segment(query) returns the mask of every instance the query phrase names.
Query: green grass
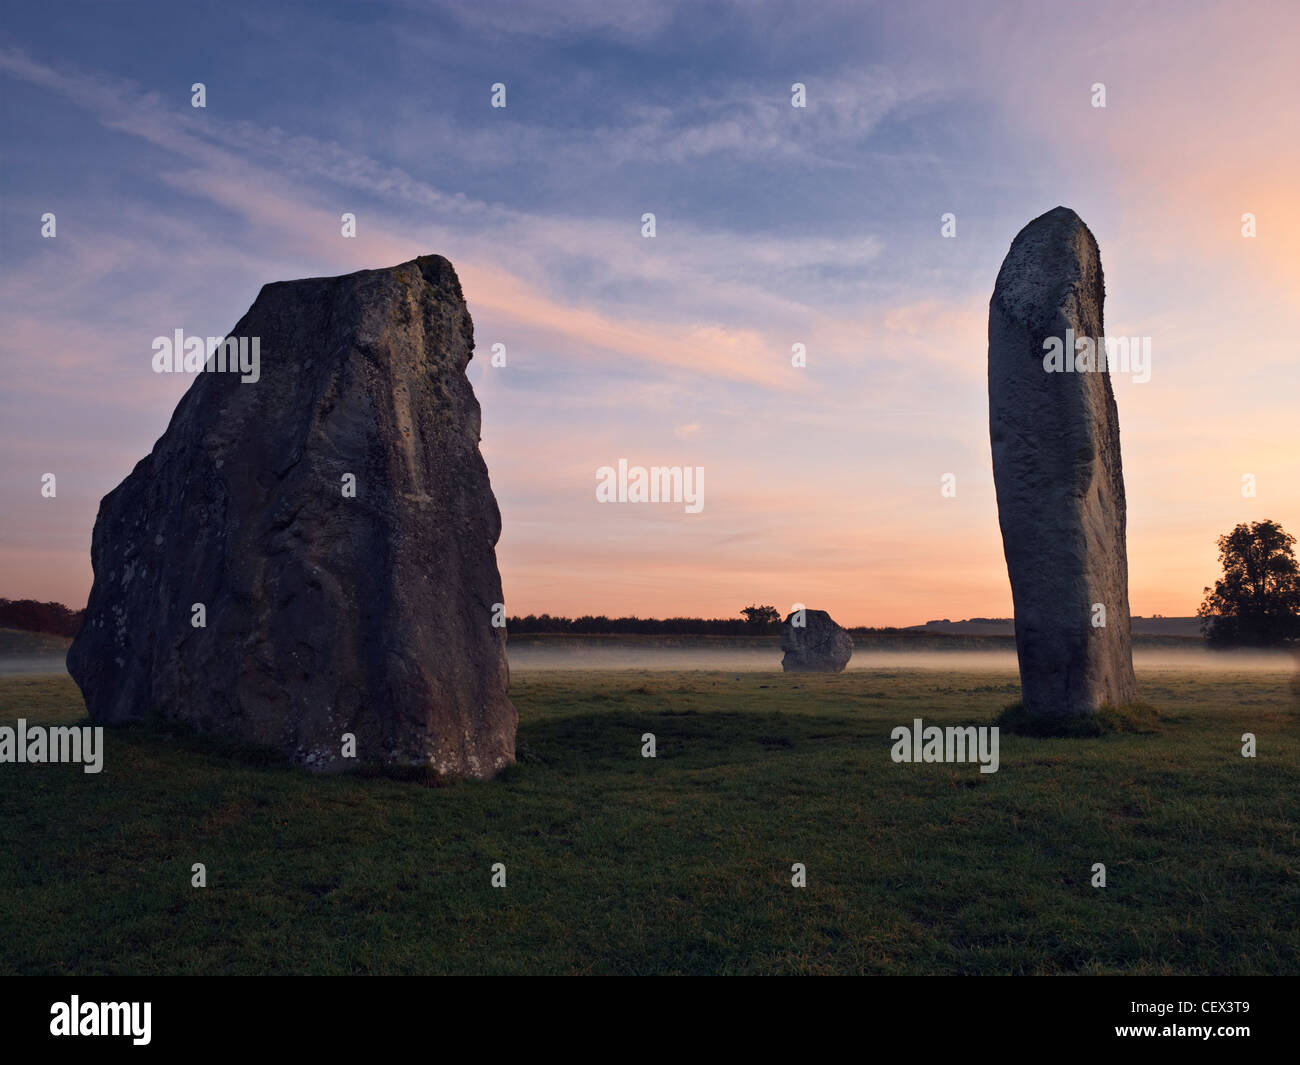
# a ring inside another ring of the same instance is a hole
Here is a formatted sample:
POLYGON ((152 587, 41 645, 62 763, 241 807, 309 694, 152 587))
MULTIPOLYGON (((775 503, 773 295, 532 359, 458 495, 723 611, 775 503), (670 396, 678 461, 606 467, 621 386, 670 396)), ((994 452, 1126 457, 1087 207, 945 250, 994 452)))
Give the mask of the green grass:
MULTIPOLYGON (((0 765, 0 972, 9 973, 1232 973, 1295 973, 1300 952, 1300 707, 1287 674, 1145 673, 1139 683, 1153 710, 1142 727, 1084 740, 1002 736, 1000 772, 980 775, 977 766, 893 764, 889 731, 920 716, 929 724, 989 723, 1019 695, 1012 675, 865 671, 831 676, 715 673, 515 673, 521 762, 493 782, 434 787, 375 776, 316 777, 206 741, 141 730, 110 730, 103 773, 89 776, 76 766, 0 765), (656 733, 658 758, 640 758, 641 734, 656 733), (791 863, 807 865, 808 888, 790 887, 791 863), (190 887, 192 863, 207 864, 208 888, 190 887), (507 864, 508 888, 490 887, 492 863, 507 864), (1240 736, 1258 736, 1259 757, 1242 759, 1240 736), (1106 863, 1108 887, 1090 887, 1092 863, 1106 863)), ((0 677, 0 722, 75 723, 85 711, 68 677, 0 677)))
POLYGON ((1036 717, 1026 713, 1023 703, 1019 701, 1006 707, 994 720, 1002 733, 1043 738, 1093 738, 1125 732, 1152 734, 1161 732, 1161 716, 1156 708, 1144 700, 1136 700, 1118 706, 1104 705, 1091 715, 1080 717, 1036 717))

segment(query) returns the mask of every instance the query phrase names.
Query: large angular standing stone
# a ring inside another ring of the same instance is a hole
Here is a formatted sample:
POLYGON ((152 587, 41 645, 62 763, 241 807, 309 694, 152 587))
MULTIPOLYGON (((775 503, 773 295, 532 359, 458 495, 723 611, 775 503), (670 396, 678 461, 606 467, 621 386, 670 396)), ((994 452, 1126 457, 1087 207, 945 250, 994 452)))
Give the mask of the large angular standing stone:
POLYGON ((843 672, 852 655, 853 643, 851 635, 834 621, 827 612, 819 610, 804 610, 791 613, 781 625, 780 644, 783 651, 782 667, 784 672, 843 672))
POLYGON ((1108 371, 1048 372, 1044 365, 1046 339, 1089 338, 1102 348, 1104 285, 1098 245, 1076 213, 1060 206, 1029 223, 1015 238, 1000 270, 990 304, 988 373, 993 470, 1005 553, 1012 588, 1023 701, 1027 713, 1038 716, 1090 714, 1102 705, 1132 701, 1136 693, 1131 651, 1125 531, 1126 511, 1117 410, 1108 371))
POLYGON ((95 578, 82 630, 68 652, 68 666, 97 724, 161 719, 279 749, 313 770, 343 769, 361 762, 429 766, 441 773, 485 778, 513 760, 517 714, 509 699, 504 629, 491 624, 502 593, 494 550, 502 525, 479 448, 480 410, 465 372, 473 347, 472 323, 453 266, 441 256, 426 256, 393 268, 266 285, 231 336, 259 339, 260 379, 245 384, 235 372, 199 373, 151 454, 101 503, 91 545, 95 578), (356 760, 342 757, 345 732, 355 735, 356 760), (199 603, 207 625, 194 626, 199 603))

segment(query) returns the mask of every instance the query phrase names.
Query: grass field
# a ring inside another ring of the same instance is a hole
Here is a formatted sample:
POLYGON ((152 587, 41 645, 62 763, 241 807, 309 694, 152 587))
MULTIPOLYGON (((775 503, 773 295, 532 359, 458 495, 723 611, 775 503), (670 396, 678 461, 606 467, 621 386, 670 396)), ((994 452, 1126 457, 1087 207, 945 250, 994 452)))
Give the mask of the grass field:
MULTIPOLYGON (((1141 674, 1142 695, 1161 711, 1155 732, 1073 741, 1002 736, 1000 772, 980 775, 977 765, 893 764, 889 732, 898 724, 987 724, 1019 695, 1014 675, 908 672, 821 675, 514 672, 512 696, 520 710, 520 763, 494 782, 431 787, 379 777, 317 777, 207 741, 139 730, 109 731, 104 772, 89 776, 78 766, 0 765, 0 971, 7 973, 1143 973, 1241 974, 1300 972, 1300 706, 1293 676, 1283 673, 1141 674), (658 758, 640 757, 642 733, 656 733, 658 758), (1258 758, 1241 757, 1242 732, 1258 736, 1258 758), (208 887, 191 888, 192 863, 206 864, 208 887), (1093 863, 1106 863, 1108 887, 1090 887, 1093 863), (791 887, 793 862, 807 866, 807 888, 791 887), (489 886, 495 862, 507 866, 506 888, 489 886)), ((0 723, 77 723, 85 714, 77 689, 67 676, 0 677, 0 723)))

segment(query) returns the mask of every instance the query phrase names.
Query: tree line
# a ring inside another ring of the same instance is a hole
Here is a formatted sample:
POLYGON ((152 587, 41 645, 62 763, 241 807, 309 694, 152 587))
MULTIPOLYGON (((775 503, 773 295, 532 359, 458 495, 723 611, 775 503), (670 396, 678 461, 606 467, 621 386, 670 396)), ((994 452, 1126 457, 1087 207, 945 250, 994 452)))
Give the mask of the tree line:
POLYGON ((0 597, 0 627, 18 629, 69 637, 75 636, 80 630, 85 610, 74 611, 62 604, 54 602, 40 602, 28 599, 14 600, 0 597))
POLYGON ((537 634, 668 635, 697 635, 730 636, 775 634, 779 632, 779 613, 772 607, 747 609, 771 612, 731 618, 674 617, 662 619, 629 616, 612 618, 605 615, 587 615, 571 618, 546 614, 507 617, 506 631, 513 635, 537 634))
MULTIPOLYGON (((1204 591, 1205 597, 1198 611, 1207 643, 1213 648, 1286 646, 1300 641, 1300 569, 1293 550, 1297 539, 1272 520, 1241 524, 1217 540, 1224 576, 1204 591)), ((749 605, 735 618, 674 617, 665 619, 587 615, 574 618, 545 614, 507 617, 507 631, 512 634, 691 635, 733 636, 778 634, 782 614, 772 605, 749 605)), ((72 637, 80 630, 85 610, 72 610, 61 603, 0 598, 0 627, 72 637)), ((856 634, 900 634, 903 629, 856 627, 848 630, 856 634)))

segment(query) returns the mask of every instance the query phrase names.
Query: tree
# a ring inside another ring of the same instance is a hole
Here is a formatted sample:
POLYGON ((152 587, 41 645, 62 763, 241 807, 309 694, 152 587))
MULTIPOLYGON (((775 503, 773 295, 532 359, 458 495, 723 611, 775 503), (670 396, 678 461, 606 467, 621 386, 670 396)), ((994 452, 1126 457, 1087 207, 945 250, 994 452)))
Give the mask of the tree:
POLYGON ((64 636, 76 636, 81 627, 84 611, 73 611, 64 605, 56 602, 39 602, 32 600, 11 600, 0 597, 0 627, 5 627, 64 636))
POLYGON ((768 605, 758 606, 752 605, 743 609, 741 613, 749 627, 757 631, 763 631, 780 620, 780 613, 775 607, 768 605))
POLYGON ((1212 588, 1204 588, 1206 596, 1198 611, 1208 644, 1212 647, 1250 646, 1255 647, 1275 647, 1300 638, 1300 570, 1294 553, 1295 537, 1287 533, 1274 521, 1238 524, 1232 532, 1218 538, 1219 558, 1225 574, 1212 588))

